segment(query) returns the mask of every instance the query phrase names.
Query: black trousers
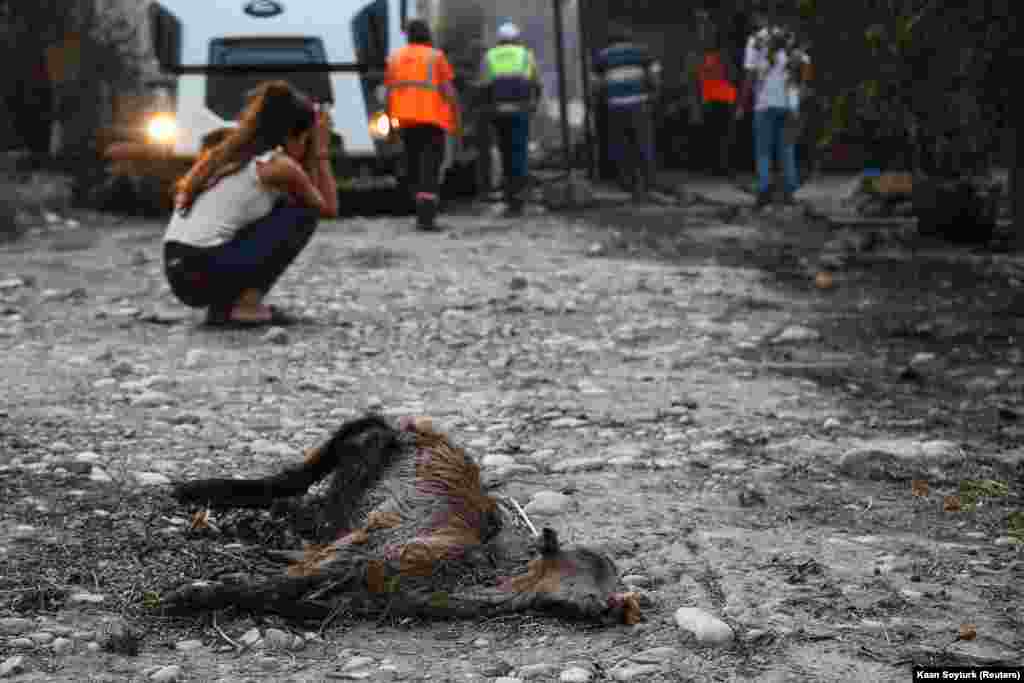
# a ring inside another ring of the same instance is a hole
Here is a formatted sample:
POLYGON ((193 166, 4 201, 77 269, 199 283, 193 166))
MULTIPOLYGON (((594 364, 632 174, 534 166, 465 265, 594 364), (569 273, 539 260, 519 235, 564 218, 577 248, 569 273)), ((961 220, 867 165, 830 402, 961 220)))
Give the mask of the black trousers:
POLYGON ((418 125, 399 129, 404 151, 404 156, 408 178, 408 187, 414 198, 424 194, 438 196, 440 189, 440 172, 444 158, 446 137, 443 128, 431 125, 418 125))
POLYGON ((704 118, 703 133, 704 153, 702 161, 705 171, 715 174, 724 174, 730 171, 730 127, 733 123, 734 113, 733 104, 723 102, 705 102, 704 107, 704 118))
POLYGON ((241 230, 231 241, 216 247, 202 248, 175 242, 166 242, 164 252, 165 272, 173 293, 181 302, 190 307, 224 309, 231 307, 245 289, 256 289, 264 293, 269 291, 287 268, 308 243, 316 228, 319 216, 315 209, 282 206, 275 209, 267 216, 241 230))

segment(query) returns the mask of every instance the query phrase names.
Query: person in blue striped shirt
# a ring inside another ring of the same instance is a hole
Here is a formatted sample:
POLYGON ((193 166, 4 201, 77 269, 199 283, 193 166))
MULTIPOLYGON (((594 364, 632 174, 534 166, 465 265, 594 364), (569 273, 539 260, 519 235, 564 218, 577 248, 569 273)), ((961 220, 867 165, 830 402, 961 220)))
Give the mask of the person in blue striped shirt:
POLYGON ((652 56, 647 47, 632 40, 628 30, 620 27, 609 31, 609 45, 598 53, 594 61, 594 78, 599 96, 607 108, 607 134, 608 156, 618 167, 620 183, 638 199, 644 198, 654 182, 656 165, 652 111, 660 84, 660 63, 652 56))

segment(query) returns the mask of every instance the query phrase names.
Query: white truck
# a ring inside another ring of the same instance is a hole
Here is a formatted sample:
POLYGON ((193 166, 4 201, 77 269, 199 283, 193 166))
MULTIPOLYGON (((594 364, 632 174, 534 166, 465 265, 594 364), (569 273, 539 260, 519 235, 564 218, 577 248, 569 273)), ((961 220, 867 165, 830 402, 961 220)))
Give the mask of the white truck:
MULTIPOLYGON (((187 170, 210 138, 231 127, 245 105, 248 92, 261 81, 281 77, 316 99, 331 105, 339 179, 402 178, 401 147, 385 109, 383 81, 387 56, 406 43, 404 25, 411 17, 424 17, 441 35, 434 40, 442 48, 445 28, 458 30, 460 40, 466 33, 483 35, 483 13, 470 11, 477 0, 218 0, 161 0, 150 3, 149 26, 153 51, 170 85, 164 105, 151 112, 145 124, 145 141, 124 141, 111 144, 106 151, 114 175, 161 179, 167 186, 187 170), (446 13, 446 5, 458 6, 458 18, 446 13)), ((473 146, 475 117, 471 106, 466 114, 466 133, 460 143, 450 141, 445 167, 446 179, 473 190, 478 179, 477 154, 473 146)), ((450 57, 457 70, 457 86, 465 93, 464 102, 471 102, 478 61, 484 47, 480 39, 454 43, 467 48, 450 57)))

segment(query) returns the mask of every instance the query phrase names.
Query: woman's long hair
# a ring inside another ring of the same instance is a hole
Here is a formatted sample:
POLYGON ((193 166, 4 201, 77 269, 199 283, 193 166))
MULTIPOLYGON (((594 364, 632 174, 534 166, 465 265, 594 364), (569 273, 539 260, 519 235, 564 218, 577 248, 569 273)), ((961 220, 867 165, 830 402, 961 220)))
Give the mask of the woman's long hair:
POLYGON ((254 157, 283 145, 290 136, 300 134, 312 128, 317 117, 311 100, 284 81, 268 81, 257 87, 248 105, 239 117, 238 126, 230 131, 220 142, 202 154, 189 173, 178 182, 176 189, 186 208, 205 190, 222 178, 244 168, 254 157))

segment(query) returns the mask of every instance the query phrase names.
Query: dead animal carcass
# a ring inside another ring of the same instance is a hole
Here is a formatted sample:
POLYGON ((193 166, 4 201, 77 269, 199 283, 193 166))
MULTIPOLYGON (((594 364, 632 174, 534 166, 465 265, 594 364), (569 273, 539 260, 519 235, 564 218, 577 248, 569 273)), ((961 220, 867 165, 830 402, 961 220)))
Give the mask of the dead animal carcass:
POLYGON ((341 613, 468 617, 535 611, 608 623, 638 623, 641 614, 637 596, 619 591, 618 571, 611 558, 583 547, 563 548, 551 528, 537 533, 516 505, 488 495, 481 484, 480 469, 466 453, 423 419, 404 418, 395 425, 380 416, 369 416, 344 424, 327 443, 308 451, 304 463, 267 478, 251 480, 211 479, 182 483, 175 488, 176 499, 205 508, 269 507, 284 499, 295 499, 295 520, 305 520, 304 537, 315 536, 303 550, 273 552, 273 556, 291 563, 277 574, 235 577, 231 581, 190 583, 164 598, 164 606, 172 614, 234 606, 299 618, 324 618, 341 613), (309 487, 333 475, 325 493, 316 496, 309 487))

